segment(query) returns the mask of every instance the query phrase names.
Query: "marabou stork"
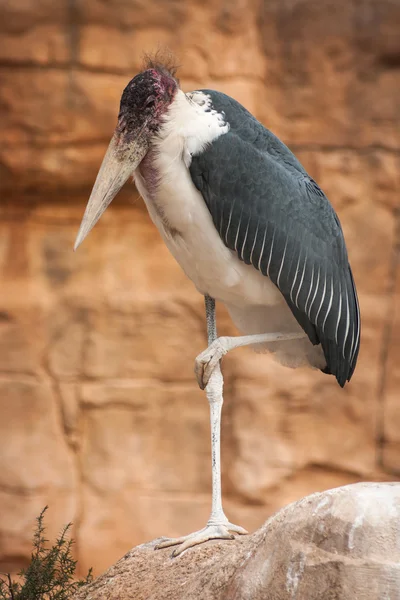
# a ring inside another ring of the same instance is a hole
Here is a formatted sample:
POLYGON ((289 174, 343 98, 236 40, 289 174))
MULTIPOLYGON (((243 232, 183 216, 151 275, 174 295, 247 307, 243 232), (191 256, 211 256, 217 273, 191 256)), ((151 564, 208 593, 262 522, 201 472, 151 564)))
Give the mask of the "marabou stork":
POLYGON ((126 181, 132 175, 150 215, 171 253, 205 299, 206 316, 209 347, 195 360, 195 371, 200 387, 205 389, 210 406, 212 453, 212 512, 205 529, 181 538, 162 541, 158 547, 178 545, 173 555, 210 539, 232 539, 234 535, 246 533, 244 529, 229 522, 222 509, 220 463, 220 427, 223 380, 219 365, 222 356, 236 347, 253 344, 272 353, 279 362, 291 367, 309 365, 335 377, 342 388, 354 372, 360 344, 360 318, 357 295, 339 219, 326 196, 288 148, 239 103, 225 94, 207 89, 185 93, 180 88, 175 69, 163 62, 149 59, 142 71, 129 82, 122 95, 117 125, 94 185, 74 247, 81 243, 126 181), (215 299, 224 303, 234 323, 244 335, 239 337, 216 337, 215 299))

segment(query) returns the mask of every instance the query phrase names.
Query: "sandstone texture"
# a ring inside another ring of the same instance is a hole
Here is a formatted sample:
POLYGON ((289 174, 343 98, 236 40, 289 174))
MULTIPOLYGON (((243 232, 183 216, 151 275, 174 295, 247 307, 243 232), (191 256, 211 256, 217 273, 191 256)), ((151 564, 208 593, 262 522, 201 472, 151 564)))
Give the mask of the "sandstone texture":
POLYGON ((400 484, 380 484, 370 483, 351 485, 311 495, 286 507, 273 516, 255 533, 228 541, 218 541, 191 548, 176 558, 171 558, 171 549, 155 550, 157 540, 134 548, 90 585, 82 589, 74 600, 198 600, 327 600, 400 600, 400 484))
MULTIPOLYGON (((359 363, 352 382, 342 391, 331 377, 308 370, 291 371, 248 349, 234 351, 224 359, 225 389, 222 440, 224 503, 229 518, 252 531, 281 506, 311 493, 365 480, 387 481, 400 478, 400 102, 400 3, 396 0, 208 0, 204 1, 80 0, 2 0, 0 8, 0 571, 17 570, 28 561, 34 520, 46 503, 50 539, 67 521, 74 521, 75 550, 82 574, 92 565, 98 574, 133 546, 162 535, 181 535, 203 526, 209 514, 211 490, 208 405, 193 376, 193 360, 206 346, 203 301, 164 247, 131 183, 115 201, 77 253, 71 251, 90 190, 116 121, 120 92, 140 67, 142 54, 165 44, 177 54, 183 90, 210 87, 232 94, 287 143, 326 192, 341 218, 360 298, 363 328, 359 363)), ((219 306, 219 332, 235 334, 226 312, 219 306)))

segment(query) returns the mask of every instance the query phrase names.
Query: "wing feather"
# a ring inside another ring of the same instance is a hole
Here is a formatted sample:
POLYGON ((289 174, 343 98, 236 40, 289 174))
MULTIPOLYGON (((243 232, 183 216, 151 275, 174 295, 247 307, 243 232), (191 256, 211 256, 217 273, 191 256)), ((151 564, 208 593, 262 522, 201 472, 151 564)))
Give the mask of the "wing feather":
POLYGON ((335 375, 341 386, 351 378, 357 361, 360 339, 360 317, 356 288, 349 264, 342 230, 337 216, 325 195, 286 146, 260 123, 237 102, 221 93, 205 90, 210 96, 216 110, 225 112, 231 131, 219 138, 198 156, 193 157, 190 169, 193 182, 202 194, 211 214, 214 224, 226 246, 237 253, 239 258, 247 264, 252 265, 277 285, 298 322, 314 344, 321 344, 327 363, 326 371, 335 375))

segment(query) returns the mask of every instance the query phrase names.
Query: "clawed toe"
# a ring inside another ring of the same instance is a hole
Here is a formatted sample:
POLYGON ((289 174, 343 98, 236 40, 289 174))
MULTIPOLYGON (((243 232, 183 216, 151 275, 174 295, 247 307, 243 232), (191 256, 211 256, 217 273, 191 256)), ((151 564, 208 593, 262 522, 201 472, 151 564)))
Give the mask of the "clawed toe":
POLYGON ((242 527, 240 526, 235 525, 231 523, 228 523, 227 527, 229 531, 236 533, 240 535, 244 535, 248 534, 248 531, 242 527))
POLYGON ((218 338, 203 352, 199 355, 197 357, 195 361, 195 373, 200 389, 204 390, 207 385, 212 374, 217 365, 226 352, 223 342, 224 338, 218 338))
POLYGON ((215 356, 210 356, 209 352, 208 354, 203 353, 197 357, 195 363, 195 373, 200 389, 204 390, 208 383, 211 375, 219 359, 215 360, 215 356))
POLYGON ((191 534, 177 538, 165 539, 155 546, 155 550, 174 546, 178 546, 173 551, 172 556, 176 557, 184 551, 191 547, 201 544, 207 541, 218 539, 224 539, 231 540, 235 539, 235 534, 243 535, 248 533, 245 529, 239 526, 229 523, 224 523, 222 524, 208 525, 201 530, 191 534))
POLYGON ((207 382, 205 382, 204 370, 205 364, 200 361, 198 356, 195 362, 195 367, 194 369, 197 381, 199 386, 201 390, 204 390, 207 382))

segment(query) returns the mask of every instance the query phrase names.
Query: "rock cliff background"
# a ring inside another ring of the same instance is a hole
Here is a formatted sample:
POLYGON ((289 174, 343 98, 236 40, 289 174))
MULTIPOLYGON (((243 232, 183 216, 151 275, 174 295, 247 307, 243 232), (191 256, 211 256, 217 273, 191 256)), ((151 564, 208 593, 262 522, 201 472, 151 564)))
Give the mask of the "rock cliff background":
MULTIPOLYGON (((129 79, 139 70, 143 52, 168 45, 179 58, 182 89, 210 87, 232 94, 289 145, 331 199, 343 224, 360 299, 363 329, 359 364, 351 384, 342 391, 331 377, 305 370, 290 371, 246 349, 235 351, 224 360, 226 387, 223 421, 223 480, 226 511, 233 521, 254 530, 277 508, 308 493, 361 480, 392 480, 400 477, 400 301, 399 250, 400 224, 400 1, 391 0, 1 0, 0 9, 0 571, 18 570, 27 563, 34 518, 47 503, 50 537, 67 521, 73 520, 77 556, 82 571, 93 565, 98 573, 134 545, 158 536, 183 534, 204 525, 210 506, 210 461, 207 401, 193 377, 193 358, 206 347, 203 301, 166 251, 132 184, 118 197, 76 255, 71 250, 89 192, 116 120, 120 93, 129 79)), ((224 311, 220 310, 220 333, 235 333, 224 311)))

